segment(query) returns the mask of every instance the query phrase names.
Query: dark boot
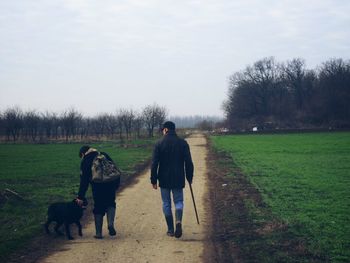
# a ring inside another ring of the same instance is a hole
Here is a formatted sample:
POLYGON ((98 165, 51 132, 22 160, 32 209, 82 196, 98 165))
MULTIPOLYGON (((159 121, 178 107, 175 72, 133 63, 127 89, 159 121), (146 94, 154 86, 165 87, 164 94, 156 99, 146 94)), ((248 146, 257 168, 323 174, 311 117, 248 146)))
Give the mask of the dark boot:
POLYGON ((101 239, 103 238, 102 233, 103 219, 103 215, 99 214, 95 214, 94 216, 95 220, 95 224, 96 234, 94 237, 97 239, 101 239))
POLYGON ((174 236, 174 227, 173 216, 171 215, 169 216, 165 216, 166 221, 168 229, 167 231, 167 235, 170 236, 174 236))
POLYGON ((176 223, 175 236, 176 238, 180 238, 182 235, 182 220, 183 210, 176 210, 175 213, 176 219, 176 223))
POLYGON ((114 221, 116 212, 116 208, 114 207, 109 207, 107 210, 107 219, 109 234, 110 236, 114 236, 116 235, 116 231, 114 227, 114 221))

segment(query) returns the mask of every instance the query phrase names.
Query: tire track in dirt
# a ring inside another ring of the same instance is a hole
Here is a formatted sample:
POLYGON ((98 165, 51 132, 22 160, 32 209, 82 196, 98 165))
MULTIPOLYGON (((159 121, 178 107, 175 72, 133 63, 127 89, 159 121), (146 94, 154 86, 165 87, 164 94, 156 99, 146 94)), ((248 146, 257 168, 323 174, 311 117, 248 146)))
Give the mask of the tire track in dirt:
POLYGON ((210 214, 207 210, 207 172, 206 159, 207 153, 205 136, 198 134, 194 134, 187 139, 190 146, 195 169, 193 188, 201 225, 197 225, 190 192, 188 185, 184 190, 185 200, 183 223, 183 236, 179 239, 166 236, 166 224, 162 213, 160 193, 159 189, 153 190, 149 180, 150 172, 148 168, 137 178, 137 182, 130 187, 117 194, 117 212, 116 221, 117 237, 109 237, 106 228, 106 220, 104 224, 104 240, 94 240, 94 221, 90 222, 83 227, 83 238, 78 237, 73 241, 67 241, 60 250, 55 252, 40 260, 41 263, 73 262, 82 262, 86 263, 93 262, 148 262, 152 263, 165 262, 200 262, 207 261, 210 256, 208 236, 208 227, 210 223, 210 214))

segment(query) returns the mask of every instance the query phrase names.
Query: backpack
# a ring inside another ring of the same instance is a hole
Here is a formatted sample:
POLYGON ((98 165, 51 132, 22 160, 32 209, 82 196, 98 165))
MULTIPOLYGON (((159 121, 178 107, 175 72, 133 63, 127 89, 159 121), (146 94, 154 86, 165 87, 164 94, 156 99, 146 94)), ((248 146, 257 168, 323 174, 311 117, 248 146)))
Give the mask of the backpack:
POLYGON ((91 182, 98 183, 106 183, 111 182, 116 180, 120 180, 121 172, 116 166, 114 162, 110 160, 103 154, 99 152, 98 153, 97 155, 94 159, 92 163, 92 175, 91 182))

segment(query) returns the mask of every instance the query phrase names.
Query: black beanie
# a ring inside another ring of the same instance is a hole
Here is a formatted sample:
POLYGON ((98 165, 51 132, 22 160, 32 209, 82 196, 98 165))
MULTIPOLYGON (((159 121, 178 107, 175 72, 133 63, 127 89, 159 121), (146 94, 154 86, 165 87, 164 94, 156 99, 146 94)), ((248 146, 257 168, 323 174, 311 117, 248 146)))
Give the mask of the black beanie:
POLYGON ((79 158, 81 158, 83 154, 85 154, 90 148, 90 146, 86 145, 84 146, 82 146, 79 151, 79 158))

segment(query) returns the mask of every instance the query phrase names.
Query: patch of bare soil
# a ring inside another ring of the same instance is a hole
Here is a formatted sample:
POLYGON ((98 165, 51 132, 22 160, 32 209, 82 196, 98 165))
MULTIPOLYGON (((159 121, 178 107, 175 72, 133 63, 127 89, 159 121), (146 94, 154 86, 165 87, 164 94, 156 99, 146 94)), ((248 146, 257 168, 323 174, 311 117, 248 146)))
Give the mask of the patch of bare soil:
POLYGON ((290 229, 288 225, 272 215, 271 211, 263 201, 260 193, 247 179, 247 178, 238 168, 233 165, 233 160, 225 154, 214 152, 214 150, 210 150, 207 158, 209 178, 210 182, 209 186, 210 201, 212 212, 215 218, 213 221, 213 231, 211 236, 214 246, 215 256, 218 262, 327 262, 327 259, 311 253, 306 249, 305 241, 295 236, 290 229))

